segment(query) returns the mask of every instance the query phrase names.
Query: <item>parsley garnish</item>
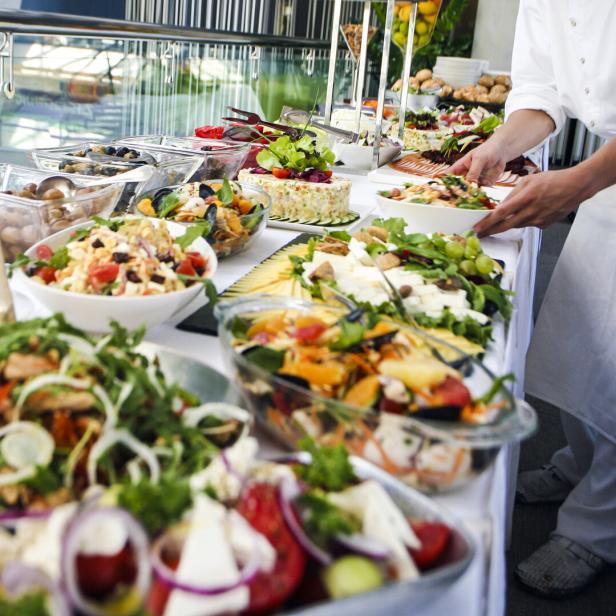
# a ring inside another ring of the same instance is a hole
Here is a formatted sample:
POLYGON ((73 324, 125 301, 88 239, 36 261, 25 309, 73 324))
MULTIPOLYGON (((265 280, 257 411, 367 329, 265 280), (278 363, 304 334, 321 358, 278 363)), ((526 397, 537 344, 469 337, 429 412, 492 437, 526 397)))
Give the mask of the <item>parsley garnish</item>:
POLYGON ((296 474, 313 488, 319 488, 329 491, 340 491, 354 484, 357 480, 349 458, 348 452, 342 444, 331 447, 325 446, 317 446, 312 439, 302 438, 298 444, 300 449, 309 452, 312 458, 310 464, 296 467, 296 474))

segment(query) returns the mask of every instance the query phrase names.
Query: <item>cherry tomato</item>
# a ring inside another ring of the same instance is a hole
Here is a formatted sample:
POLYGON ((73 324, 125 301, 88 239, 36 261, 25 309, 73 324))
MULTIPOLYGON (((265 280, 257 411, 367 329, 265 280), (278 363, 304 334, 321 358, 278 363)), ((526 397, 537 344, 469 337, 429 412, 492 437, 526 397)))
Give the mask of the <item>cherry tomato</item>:
POLYGON ((412 549, 410 551, 415 563, 419 569, 424 570, 430 568, 435 565, 444 552, 448 545, 451 535, 451 531, 449 527, 439 522, 434 522, 422 521, 413 523, 411 525, 421 544, 421 548, 416 550, 412 549))
POLYGON ((137 571, 132 549, 128 545, 115 555, 92 555, 78 554, 77 559, 77 576, 80 589, 87 596, 98 599, 111 595, 118 584, 131 584, 135 579, 137 571))
POLYGON ((330 178, 333 174, 333 171, 330 169, 326 170, 324 170, 323 173, 326 177, 330 178))
POLYGON ((114 281, 117 277, 119 273, 119 264, 114 263, 93 266, 90 270, 90 277, 99 284, 106 284, 114 281))
POLYGON ((53 255, 53 251, 48 245, 44 244, 36 247, 36 253, 37 259, 44 261, 48 261, 53 255))
POLYGON ((16 381, 10 381, 0 386, 0 403, 7 399, 11 393, 12 390, 17 383, 16 381))
POLYGON ((48 266, 44 266, 37 269, 35 275, 42 279, 46 284, 49 284, 56 281, 56 277, 55 275, 57 270, 55 268, 48 266))
POLYGON ((451 376, 447 376, 445 380, 434 389, 433 392, 436 397, 440 397, 441 404, 448 406, 457 406, 463 408, 472 401, 471 394, 465 385, 459 380, 451 376))
POLYGON ((323 332, 328 328, 324 323, 313 323, 313 324, 302 327, 296 329, 294 333, 294 337, 299 341, 303 343, 313 341, 319 338, 323 332))
POLYGON ((195 269, 205 269, 206 263, 207 263, 205 257, 197 252, 191 251, 186 253, 187 257, 189 258, 192 264, 195 269))
POLYGON ((237 510, 256 530, 264 535, 276 551, 276 562, 273 570, 269 573, 259 573, 249 585, 250 597, 250 604, 243 613, 253 615, 268 613, 278 607, 293 593, 300 583, 306 567, 306 555, 288 528, 284 519, 278 498, 278 492, 275 486, 265 483, 255 483, 245 490, 237 506, 237 510))
POLYGON ((291 170, 289 169, 278 167, 273 167, 271 171, 273 176, 279 179, 285 179, 289 177, 291 173, 291 170))
POLYGON ((191 259, 188 257, 180 263, 176 269, 176 273, 188 276, 196 276, 197 273, 194 267, 191 259))

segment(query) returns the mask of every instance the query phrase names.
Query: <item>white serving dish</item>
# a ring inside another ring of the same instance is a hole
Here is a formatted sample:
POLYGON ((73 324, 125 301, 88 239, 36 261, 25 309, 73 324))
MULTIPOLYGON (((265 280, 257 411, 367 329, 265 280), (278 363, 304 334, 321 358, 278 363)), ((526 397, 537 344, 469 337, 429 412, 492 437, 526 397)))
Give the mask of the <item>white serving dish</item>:
POLYGON ((406 221, 413 232, 428 233, 440 232, 449 234, 460 233, 470 229, 491 212, 487 210, 476 210, 457 208, 394 200, 377 194, 377 200, 381 214, 385 217, 397 217, 402 218, 406 221))
MULTIPOLYGON (((333 146, 333 150, 339 160, 343 162, 347 167, 355 169, 368 170, 372 169, 373 146, 369 146, 349 143, 338 143, 333 146)), ((380 149, 378 166, 385 165, 399 155, 401 151, 401 146, 397 144, 385 144, 380 149)))
MULTIPOLYGON (((69 322, 76 327, 95 333, 106 333, 111 330, 109 321, 113 319, 128 329, 134 329, 142 325, 150 328, 167 320, 203 292, 202 284, 196 284, 184 290, 158 295, 133 297, 88 295, 54 288, 37 282, 18 269, 15 273, 16 281, 26 293, 52 312, 62 312, 69 322)), ((37 246, 45 244, 54 250, 66 244, 73 232, 92 225, 92 221, 88 221, 63 230, 32 246, 26 253, 29 257, 35 256, 37 246)), ((207 259, 208 267, 207 272, 210 279, 217 269, 217 259, 215 253, 205 239, 199 238, 190 245, 189 249, 200 253, 207 259)), ((187 231, 184 225, 167 221, 167 227, 173 237, 181 236, 187 231)), ((159 225, 162 221, 152 219, 152 224, 159 225)))

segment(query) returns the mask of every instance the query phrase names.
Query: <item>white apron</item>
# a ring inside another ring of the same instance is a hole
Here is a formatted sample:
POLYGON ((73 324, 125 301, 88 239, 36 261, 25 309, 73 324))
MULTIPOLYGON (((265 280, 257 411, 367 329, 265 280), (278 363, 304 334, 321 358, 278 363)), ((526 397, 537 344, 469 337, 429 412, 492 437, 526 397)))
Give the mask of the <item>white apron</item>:
POLYGON ((612 186, 581 205, 555 269, 539 315, 530 349, 527 357, 526 390, 529 394, 549 402, 590 424, 612 440, 616 440, 616 186, 612 186))

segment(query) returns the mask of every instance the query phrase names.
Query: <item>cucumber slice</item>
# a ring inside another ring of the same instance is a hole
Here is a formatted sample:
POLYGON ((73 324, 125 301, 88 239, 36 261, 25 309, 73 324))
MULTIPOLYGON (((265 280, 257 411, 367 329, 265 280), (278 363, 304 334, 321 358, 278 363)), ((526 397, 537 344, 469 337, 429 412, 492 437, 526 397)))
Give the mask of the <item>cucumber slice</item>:
POLYGON ((382 572, 374 562, 365 557, 354 555, 349 555, 336 560, 325 569, 322 575, 324 584, 330 596, 335 599, 347 597, 370 591, 381 587, 384 583, 384 578, 382 572))

